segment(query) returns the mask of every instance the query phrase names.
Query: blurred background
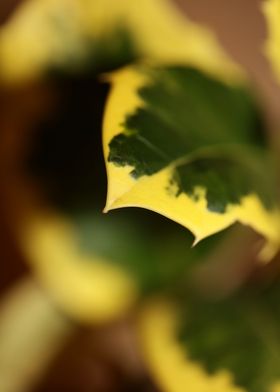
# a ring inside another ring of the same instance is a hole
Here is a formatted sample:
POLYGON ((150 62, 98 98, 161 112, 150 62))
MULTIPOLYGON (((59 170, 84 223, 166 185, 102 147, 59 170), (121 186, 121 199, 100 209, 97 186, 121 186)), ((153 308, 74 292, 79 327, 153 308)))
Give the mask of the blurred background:
MULTIPOLYGON (((94 213, 99 221, 106 196, 106 178, 101 148, 101 133, 92 131, 97 123, 100 127, 104 101, 109 87, 105 84, 99 85, 89 72, 72 78, 59 76, 48 82, 39 81, 17 87, 0 86, 0 297, 0 392, 68 392, 153 391, 157 390, 141 358, 133 328, 134 306, 124 315, 103 324, 98 323, 92 326, 90 322, 64 311, 64 307, 51 298, 37 280, 27 256, 19 244, 17 229, 26 216, 26 211, 38 206, 54 205, 67 215, 72 214, 85 230, 91 230, 84 218, 91 207, 91 199, 95 197, 94 213), (31 349, 35 340, 37 344, 36 350, 31 349), (81 132, 77 136, 77 127, 81 132)), ((263 52, 266 30, 261 8, 262 0, 238 0, 227 2, 223 0, 173 0, 179 10, 193 20, 211 28, 228 53, 248 71, 249 76, 256 87, 263 111, 271 132, 276 132, 276 125, 280 118, 280 93, 263 52)), ((123 227, 125 233, 129 233, 134 218, 139 222, 141 232, 135 232, 135 237, 142 236, 152 243, 141 257, 146 258, 152 253, 156 259, 163 259, 155 248, 166 239, 172 238, 178 254, 183 253, 185 241, 189 245, 193 238, 184 229, 169 221, 150 212, 132 210, 113 213, 113 218, 107 218, 108 227, 123 227)), ((167 255, 163 268, 156 263, 148 272, 143 267, 139 273, 137 263, 132 265, 127 261, 128 271, 141 275, 141 283, 147 292, 153 291, 152 285, 160 287, 170 278, 167 255)), ((237 281, 241 281, 252 269, 252 255, 255 245, 259 240, 255 234, 248 231, 237 238, 241 251, 240 262, 234 271, 237 281)), ((0 23, 2 27, 8 23, 13 14, 24 0, 1 0, 0 5, 0 23)), ((178 264, 176 274, 180 274, 184 267, 178 264)), ((123 252, 130 253, 123 244, 123 252)))

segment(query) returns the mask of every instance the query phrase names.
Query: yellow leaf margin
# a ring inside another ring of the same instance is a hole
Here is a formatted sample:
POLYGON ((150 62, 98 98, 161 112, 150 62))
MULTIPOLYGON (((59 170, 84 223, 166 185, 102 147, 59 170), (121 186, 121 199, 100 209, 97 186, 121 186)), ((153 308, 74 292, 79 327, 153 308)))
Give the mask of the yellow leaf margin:
MULTIPOLYGON (((207 374, 200 364, 192 361, 188 357, 187 350, 183 349, 177 338, 179 314, 179 312, 175 305, 165 300, 154 300, 145 306, 140 314, 137 325, 137 329, 139 338, 139 346, 143 353, 143 357, 148 369, 158 385, 163 392, 246 392, 245 389, 235 386, 233 380, 231 373, 225 370, 221 370, 212 375, 207 374)), ((280 392, 280 383, 276 383, 267 391, 276 392, 280 392)))
POLYGON ((130 175, 132 168, 128 166, 120 167, 108 161, 110 141, 119 133, 123 132, 122 124, 127 115, 134 112, 138 108, 144 105, 137 94, 137 90, 148 82, 148 76, 136 68, 129 67, 113 75, 111 91, 108 100, 104 119, 103 140, 108 180, 107 202, 106 203, 105 212, 113 209, 125 207, 142 207, 159 213, 186 227, 194 234, 196 243, 208 236, 224 229, 237 221, 254 229, 269 240, 270 246, 264 252, 264 258, 271 256, 279 246, 280 232, 280 216, 278 211, 269 211, 265 209, 257 195, 252 194, 244 197, 239 205, 229 205, 223 214, 212 212, 207 209, 207 202, 205 196, 205 189, 197 188, 198 201, 183 193, 175 198, 176 190, 170 194, 166 189, 171 179, 175 164, 170 166, 151 176, 144 176, 136 180, 130 175))
POLYGON ((187 352, 182 348, 177 340, 178 318, 178 312, 173 304, 165 301, 156 300, 145 307, 140 315, 138 323, 139 345, 143 352, 144 358, 148 368, 157 383, 164 392, 203 392, 245 392, 245 390, 234 386, 232 378, 228 371, 219 371, 215 375, 211 376, 206 373, 200 365, 189 360, 187 356, 187 352))
POLYGON ((184 17, 169 0, 141 0, 141 3, 129 0, 27 0, 17 8, 15 13, 0 31, 0 78, 9 82, 17 82, 40 76, 49 64, 59 64, 71 66, 76 62, 81 61, 85 56, 90 44, 92 49, 96 43, 100 44, 106 38, 114 37, 117 28, 122 27, 128 31, 132 38, 137 52, 141 61, 168 63, 188 63, 197 64, 227 77, 231 74, 241 73, 237 66, 230 62, 227 57, 217 44, 214 35, 209 31, 191 22, 184 17), (58 28, 57 23, 63 27, 58 28))
POLYGON ((121 315, 127 311, 135 302, 138 294, 136 285, 131 277, 120 268, 107 261, 82 252, 79 246, 74 227, 65 218, 55 215, 47 215, 37 216, 29 220, 23 228, 21 235, 21 244, 26 255, 31 264, 33 273, 37 276, 42 287, 46 289, 50 296, 69 316, 86 323, 103 323, 121 315))

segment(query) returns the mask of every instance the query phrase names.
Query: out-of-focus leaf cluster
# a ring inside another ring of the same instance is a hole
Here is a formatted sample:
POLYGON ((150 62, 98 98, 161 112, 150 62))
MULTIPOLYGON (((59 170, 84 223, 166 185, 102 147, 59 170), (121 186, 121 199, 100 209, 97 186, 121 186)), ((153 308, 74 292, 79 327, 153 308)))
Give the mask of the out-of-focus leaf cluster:
MULTIPOLYGON (((279 379, 278 286, 275 282, 250 283, 257 270, 265 270, 259 259, 269 261, 279 249, 280 231, 279 206, 276 191, 275 163, 266 139, 267 134, 262 112, 245 73, 227 57, 211 32, 185 18, 166 0, 143 0, 141 4, 130 0, 25 0, 0 30, 0 79, 4 95, 30 88, 36 98, 43 95, 42 105, 17 111, 24 120, 25 136, 20 158, 15 159, 17 165, 7 164, 5 172, 9 184, 17 178, 14 193, 23 196, 16 211, 15 228, 17 239, 36 279, 49 299, 59 311, 76 323, 101 325, 131 313, 136 320, 139 348, 147 367, 158 385, 165 391, 262 392, 276 390, 279 379), (140 207, 157 212, 162 216, 136 209, 113 211, 106 215, 101 214, 106 198, 106 169, 108 178, 106 211, 122 207, 140 207), (163 215, 181 224, 170 222, 163 215)), ((265 4, 271 38, 266 47, 278 73, 279 28, 276 21, 279 13, 279 0, 272 0, 265 4)), ((9 127, 13 117, 8 111, 2 115, 9 127)), ((48 317, 58 317, 48 307, 48 317)), ((69 333, 68 323, 64 320, 62 324, 69 333)))

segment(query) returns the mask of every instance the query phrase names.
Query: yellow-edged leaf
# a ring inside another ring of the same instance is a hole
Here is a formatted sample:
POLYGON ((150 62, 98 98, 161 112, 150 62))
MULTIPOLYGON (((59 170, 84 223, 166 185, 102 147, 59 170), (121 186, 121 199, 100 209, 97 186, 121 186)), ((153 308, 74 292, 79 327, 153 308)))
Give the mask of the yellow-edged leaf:
POLYGON ((23 228, 21 235, 22 246, 32 266, 33 271, 49 294, 62 308, 69 315, 84 322, 105 322, 124 313, 135 301, 137 297, 137 289, 131 277, 119 267, 107 261, 81 250, 74 226, 64 218, 57 215, 42 214, 31 218, 23 228))
POLYGON ((278 358, 279 354, 278 315, 277 298, 277 285, 270 293, 270 289, 260 290, 259 296, 256 291, 252 296, 246 290, 240 297, 228 299, 223 301, 207 300, 191 303, 191 296, 185 304, 185 311, 166 301, 155 300, 144 307, 139 317, 138 328, 139 337, 145 360, 151 373, 161 390, 167 392, 183 392, 187 390, 191 392, 274 392, 279 391, 279 381, 280 371, 278 358))
POLYGON ((258 145, 254 109, 249 97, 240 89, 215 81, 199 71, 187 68, 157 69, 153 72, 130 66, 113 75, 111 92, 109 97, 105 114, 103 137, 108 179, 108 193, 105 211, 122 207, 140 207, 149 209, 164 215, 188 228, 194 234, 196 242, 227 227, 237 221, 250 226, 270 240, 274 247, 279 243, 279 212, 275 207, 267 208, 260 194, 269 188, 261 182, 272 174, 265 174, 265 156, 251 162, 250 153, 241 151, 245 145, 251 146, 258 145), (197 161, 201 165, 194 174, 193 163, 197 161), (191 189, 185 193, 181 188, 182 182, 191 189), (210 158, 204 166, 202 163, 206 157, 210 158), (179 182, 174 180, 177 175, 181 176, 179 182), (210 200, 210 192, 217 195, 210 200), (221 155, 225 160, 215 160, 221 155), (233 167, 227 173, 227 165, 233 167), (243 189, 238 196, 239 187, 243 189))
POLYGON ((186 351, 179 342, 177 338, 178 330, 178 314, 175 306, 170 303, 162 301, 157 301, 146 306, 140 315, 138 327, 139 329, 140 342, 148 368, 162 391, 167 392, 184 392, 187 390, 190 392, 244 392, 244 389, 234 386, 232 378, 229 372, 222 370, 211 376, 207 374, 199 363, 192 362, 188 357, 186 351))
POLYGON ((14 82, 37 77, 51 68, 78 69, 90 60, 96 66, 106 69, 116 63, 116 57, 121 62, 127 62, 136 57, 148 62, 183 63, 187 62, 201 67, 227 78, 242 72, 231 62, 217 44, 211 32, 185 19, 169 0, 144 0, 139 3, 128 0, 27 0, 21 4, 9 21, 0 31, 0 66, 2 79, 14 82))

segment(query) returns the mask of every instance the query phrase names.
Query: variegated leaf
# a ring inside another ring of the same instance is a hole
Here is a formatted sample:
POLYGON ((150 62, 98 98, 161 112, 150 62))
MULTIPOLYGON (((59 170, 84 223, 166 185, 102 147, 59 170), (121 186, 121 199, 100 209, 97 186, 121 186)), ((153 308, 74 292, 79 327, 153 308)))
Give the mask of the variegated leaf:
POLYGON ((12 82, 21 81, 39 76, 47 72, 55 70, 70 72, 84 71, 89 68, 97 73, 118 67, 137 58, 142 61, 166 63, 189 63, 198 65, 226 78, 241 73, 237 66, 233 65, 220 48, 211 32, 189 21, 180 14, 169 0, 141 0, 141 6, 136 2, 128 0, 39 0, 27 0, 20 5, 13 16, 0 30, 0 59, 1 79, 12 82))
POLYGON ((183 391, 196 392, 278 392, 280 385, 280 370, 279 361, 280 349, 279 326, 279 283, 271 287, 264 287, 258 290, 249 290, 241 292, 232 298, 220 300, 200 299, 190 296, 186 299, 183 310, 165 301, 151 303, 145 307, 139 319, 139 333, 141 345, 149 369, 163 392, 179 392, 183 391))
POLYGON ((109 97, 104 123, 104 148, 108 177, 108 195, 105 211, 115 208, 133 206, 147 208, 164 215, 185 226, 193 232, 196 242, 227 227, 236 221, 252 227, 276 245, 279 241, 279 215, 274 198, 274 182, 273 169, 265 143, 259 112, 253 98, 244 85, 224 83, 206 73, 190 67, 171 66, 151 68, 126 68, 112 76, 112 89, 109 97))
POLYGON ((22 228, 20 239, 24 253, 30 262, 35 275, 57 304, 69 315, 81 321, 88 323, 97 323, 104 322, 121 315, 134 303, 137 296, 137 287, 128 272, 93 252, 84 251, 80 246, 78 233, 71 221, 57 215, 39 214, 28 220, 22 228))

